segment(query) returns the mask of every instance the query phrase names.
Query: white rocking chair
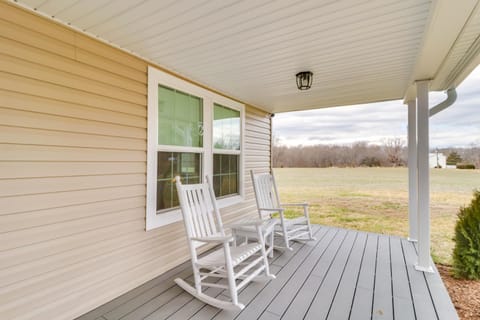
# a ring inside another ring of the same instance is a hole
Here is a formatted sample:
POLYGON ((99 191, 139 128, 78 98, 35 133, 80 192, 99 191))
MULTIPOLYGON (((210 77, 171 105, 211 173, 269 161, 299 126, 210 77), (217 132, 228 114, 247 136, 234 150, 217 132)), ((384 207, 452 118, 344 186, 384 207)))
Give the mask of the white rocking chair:
MULTIPOLYGON (((256 228, 258 235, 258 242, 238 246, 231 246, 235 239, 225 233, 221 218, 216 202, 214 192, 208 177, 206 179, 207 183, 183 185, 177 175, 176 184, 190 251, 194 280, 194 287, 182 279, 178 278, 174 281, 186 291, 203 302, 221 309, 236 310, 244 309, 244 305, 238 302, 238 290, 253 280, 264 280, 276 278, 269 271, 268 259, 265 250, 264 237, 260 234, 262 221, 258 220, 248 223, 256 228), (205 287, 223 288, 229 290, 231 301, 222 300, 209 296, 201 291, 205 287), (202 257, 198 257, 195 243, 206 244, 220 244, 221 247, 202 257), (227 279, 227 284, 222 284, 222 281, 212 282, 212 278, 217 280, 223 278, 227 279), (204 281, 210 277, 210 282, 204 281), (260 276, 263 271, 264 277, 260 276)), ((244 224, 232 224, 232 228, 246 225, 244 224)))
POLYGON ((290 240, 306 241, 307 240, 316 240, 313 236, 309 218, 308 205, 307 203, 296 203, 284 204, 280 203, 278 191, 273 174, 264 173, 260 174, 255 174, 251 170, 251 175, 259 214, 261 219, 277 219, 272 217, 273 214, 278 213, 280 222, 277 229, 276 233, 283 237, 285 248, 291 251, 290 240), (303 216, 292 219, 285 218, 284 213, 286 207, 303 207, 303 216))

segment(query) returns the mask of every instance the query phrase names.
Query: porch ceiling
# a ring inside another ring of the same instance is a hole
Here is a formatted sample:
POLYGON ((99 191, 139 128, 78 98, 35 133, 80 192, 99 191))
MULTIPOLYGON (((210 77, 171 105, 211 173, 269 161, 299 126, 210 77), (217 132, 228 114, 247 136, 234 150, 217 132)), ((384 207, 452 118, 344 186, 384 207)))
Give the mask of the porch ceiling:
POLYGON ((88 1, 66 0, 18 0, 19 4, 147 59, 174 72, 232 97, 272 112, 290 111, 407 98, 415 95, 413 80, 432 79, 432 90, 443 90, 459 84, 480 62, 480 6, 478 0, 451 1, 447 0, 352 0, 348 1, 318 0, 241 1, 235 0, 201 1, 159 0, 102 0, 88 1), (306 70, 314 72, 314 82, 311 90, 300 92, 295 86, 295 73, 306 70))

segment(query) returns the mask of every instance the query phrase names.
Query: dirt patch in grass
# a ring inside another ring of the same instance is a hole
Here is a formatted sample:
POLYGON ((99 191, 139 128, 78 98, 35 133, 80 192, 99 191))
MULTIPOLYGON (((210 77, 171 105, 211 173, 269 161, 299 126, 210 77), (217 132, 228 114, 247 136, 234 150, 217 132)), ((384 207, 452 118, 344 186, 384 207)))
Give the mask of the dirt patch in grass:
POLYGON ((480 281, 453 279, 451 267, 443 265, 437 265, 437 268, 441 276, 459 316, 463 320, 480 320, 480 281))

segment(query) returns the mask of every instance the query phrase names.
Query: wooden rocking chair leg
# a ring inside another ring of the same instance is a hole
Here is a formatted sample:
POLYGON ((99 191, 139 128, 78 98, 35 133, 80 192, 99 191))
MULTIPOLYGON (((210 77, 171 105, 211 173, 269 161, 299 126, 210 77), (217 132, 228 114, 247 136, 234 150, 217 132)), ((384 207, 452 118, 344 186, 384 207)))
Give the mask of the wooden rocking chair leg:
MULTIPOLYGON (((234 272, 232 262, 230 259, 226 259, 226 264, 227 278, 229 285, 229 289, 232 302, 234 305, 238 305, 238 297, 236 283, 234 276, 234 272)), ((227 243, 225 243, 224 246, 224 253, 225 257, 227 257, 231 256, 230 253, 230 249, 227 243)))
POLYGON ((310 223, 307 223, 309 235, 309 239, 311 240, 315 240, 317 239, 313 236, 312 229, 310 223))
POLYGON ((283 216, 283 213, 281 213, 281 226, 284 240, 285 248, 291 251, 293 250, 289 245, 289 237, 287 228, 286 228, 283 216))
MULTIPOLYGON (((270 274, 268 258, 267 257, 265 246, 265 238, 261 231, 260 227, 257 227, 257 234, 259 241, 261 245, 261 252, 263 257, 264 263, 265 269, 264 267, 265 276, 268 278, 274 279, 275 277, 274 275, 270 274)), ((270 251, 273 253, 273 250, 270 251)))
POLYGON ((273 258, 274 254, 274 231, 272 231, 270 235, 270 242, 269 251, 270 249, 269 257, 272 258, 273 258))
POLYGON ((316 239, 313 235, 310 222, 308 210, 307 206, 304 206, 304 215, 306 219, 306 222, 309 234, 309 239, 312 240, 316 240, 316 239))

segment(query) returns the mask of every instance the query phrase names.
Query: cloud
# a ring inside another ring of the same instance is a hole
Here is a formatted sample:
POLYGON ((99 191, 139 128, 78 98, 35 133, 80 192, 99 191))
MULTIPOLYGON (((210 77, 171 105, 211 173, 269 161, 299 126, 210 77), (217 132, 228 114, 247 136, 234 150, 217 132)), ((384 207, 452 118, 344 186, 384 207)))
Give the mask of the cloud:
MULTIPOLYGON (((275 138, 282 144, 290 146, 297 145, 332 144, 350 144, 360 141, 380 145, 385 138, 399 137, 407 140, 407 108, 401 100, 386 102, 294 112, 276 114, 273 120, 273 130, 275 138)), ((458 98, 454 105, 430 118, 430 147, 468 146, 473 143, 479 144, 480 140, 480 67, 479 67, 457 88, 458 98)), ((446 94, 433 91, 430 95, 430 105, 434 106, 445 99, 446 94)))

